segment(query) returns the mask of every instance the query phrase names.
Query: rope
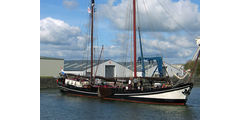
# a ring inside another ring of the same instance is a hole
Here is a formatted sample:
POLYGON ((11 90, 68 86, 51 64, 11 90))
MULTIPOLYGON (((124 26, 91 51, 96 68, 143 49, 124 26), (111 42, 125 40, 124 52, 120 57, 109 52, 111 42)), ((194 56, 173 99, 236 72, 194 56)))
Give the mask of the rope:
POLYGON ((181 80, 186 78, 187 75, 191 75, 190 74, 189 72, 192 70, 188 69, 188 70, 184 72, 186 72, 184 76, 181 77, 177 75, 173 72, 173 75, 179 79, 181 80))
MULTIPOLYGON (((146 6, 145 0, 143 0, 143 4, 147 15, 148 15, 149 18, 151 18, 150 13, 149 15, 147 4, 146 6)), ((151 21, 150 23, 151 29, 152 27, 154 31, 154 25, 151 21)), ((154 15, 153 17, 155 17, 154 15)))
MULTIPOLYGON (((130 37, 128 37, 132 35, 131 34, 130 30, 131 26, 130 25, 131 21, 130 16, 131 18, 131 12, 128 12, 131 10, 131 6, 130 2, 131 2, 130 0, 127 7, 126 18, 127 18, 129 19, 125 19, 125 26, 127 29, 127 35, 128 33, 126 40, 127 38, 127 43, 126 41, 125 46, 123 43, 123 49, 124 47, 126 51, 125 52, 124 54, 123 52, 123 62, 125 63, 122 63, 126 66, 127 65, 127 61, 129 50, 129 43, 130 37)), ((125 78, 127 76, 126 71, 126 69, 123 70, 125 71, 123 71, 125 75, 125 78)))
POLYGON ((161 6, 170 18, 181 28, 187 33, 191 36, 192 36, 196 35, 194 34, 184 27, 184 26, 177 22, 177 20, 173 17, 175 16, 171 15, 169 11, 171 10, 168 10, 170 9, 163 7, 168 5, 164 5, 158 0, 157 1, 161 6))
POLYGON ((187 75, 191 75, 190 74, 189 72, 192 70, 189 69, 185 71, 181 69, 175 67, 170 64, 169 64, 165 62, 163 63, 166 64, 167 64, 173 68, 177 69, 177 70, 185 72, 184 76, 182 76, 182 77, 175 74, 172 69, 170 69, 174 76, 181 80, 186 78, 187 75))

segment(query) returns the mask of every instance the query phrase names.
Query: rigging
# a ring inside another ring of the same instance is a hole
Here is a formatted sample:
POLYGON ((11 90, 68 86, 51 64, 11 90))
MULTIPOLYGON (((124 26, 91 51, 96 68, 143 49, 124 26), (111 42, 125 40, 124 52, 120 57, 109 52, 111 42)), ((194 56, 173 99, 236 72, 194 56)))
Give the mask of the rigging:
POLYGON ((167 15, 181 28, 187 33, 191 36, 195 36, 195 34, 194 34, 187 29, 176 20, 173 15, 169 12, 170 10, 168 8, 164 7, 168 5, 164 5, 158 0, 157 1, 161 6, 164 10, 167 15))

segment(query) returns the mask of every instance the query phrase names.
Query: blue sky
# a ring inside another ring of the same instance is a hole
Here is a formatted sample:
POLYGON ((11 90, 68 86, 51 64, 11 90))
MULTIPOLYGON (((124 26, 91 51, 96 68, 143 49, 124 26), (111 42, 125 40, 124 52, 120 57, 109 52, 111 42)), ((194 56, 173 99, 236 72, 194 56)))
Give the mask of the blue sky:
MULTIPOLYGON (((142 37, 143 41, 144 55, 148 56, 155 55, 162 55, 168 63, 183 63, 191 59, 195 51, 196 47, 194 39, 195 38, 200 35, 200 0, 138 0, 140 26, 142 30, 142 37)), ((89 4, 89 0, 40 0, 40 56, 57 57, 67 59, 87 59, 88 57, 89 29, 89 16, 87 9, 89 4)), ((132 21, 126 14, 130 14, 130 7, 132 2, 128 0, 96 0, 95 37, 96 59, 100 51, 100 46, 103 44, 105 48, 104 51, 104 59, 113 59, 119 61, 130 57, 131 32, 128 29, 131 23, 125 21, 132 21)))

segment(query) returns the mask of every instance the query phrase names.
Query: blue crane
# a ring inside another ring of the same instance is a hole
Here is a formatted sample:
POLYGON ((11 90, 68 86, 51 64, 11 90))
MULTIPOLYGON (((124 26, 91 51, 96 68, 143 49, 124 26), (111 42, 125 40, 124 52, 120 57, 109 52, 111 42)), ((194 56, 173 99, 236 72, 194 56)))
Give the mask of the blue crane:
POLYGON ((138 62, 139 60, 142 64, 142 76, 145 77, 145 71, 144 60, 147 60, 149 63, 152 62, 156 61, 157 62, 157 66, 152 75, 153 76, 158 68, 159 76, 162 77, 163 77, 163 65, 162 67, 163 64, 162 57, 138 57, 138 62))
POLYGON ((139 37, 140 45, 141 57, 138 57, 138 61, 140 61, 142 65, 142 76, 145 77, 145 69, 144 60, 147 60, 149 63, 152 62, 156 61, 157 62, 157 66, 152 75, 153 76, 157 69, 158 69, 158 70, 160 77, 163 77, 163 69, 162 65, 163 65, 162 57, 143 57, 142 43, 141 40, 140 29, 138 26, 139 37))

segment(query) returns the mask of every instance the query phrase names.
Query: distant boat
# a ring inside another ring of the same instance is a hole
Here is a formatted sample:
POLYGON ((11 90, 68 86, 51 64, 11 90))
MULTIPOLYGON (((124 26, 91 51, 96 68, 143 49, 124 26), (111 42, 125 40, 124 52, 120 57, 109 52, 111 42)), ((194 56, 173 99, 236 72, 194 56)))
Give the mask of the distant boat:
MULTIPOLYGON (((136 73, 137 73, 136 66, 136 31, 135 4, 135 0, 133 0, 133 20, 134 54, 134 77, 113 77, 109 78, 100 76, 93 75, 93 28, 94 10, 95 4, 94 0, 91 0, 91 8, 89 13, 91 13, 91 74, 88 76, 82 76, 71 74, 62 73, 60 77, 57 81, 58 86, 61 91, 65 93, 81 96, 93 97, 98 98, 109 100, 116 100, 121 101, 142 103, 155 104, 169 104, 184 105, 187 101, 189 95, 193 86, 193 84, 190 80, 194 71, 191 74, 188 81, 186 83, 176 84, 171 81, 168 76, 164 76, 162 72, 164 68, 163 65, 162 58, 160 57, 144 58, 142 54, 139 59, 140 61, 147 60, 151 61, 156 60, 158 64, 157 68, 159 73, 159 77, 138 77, 136 73)), ((197 61, 200 53, 199 51, 196 61, 197 61)))

